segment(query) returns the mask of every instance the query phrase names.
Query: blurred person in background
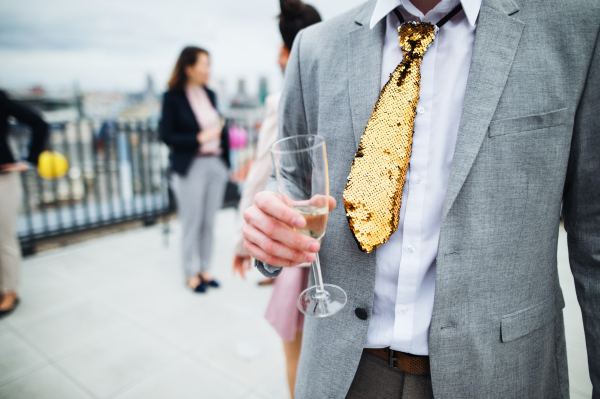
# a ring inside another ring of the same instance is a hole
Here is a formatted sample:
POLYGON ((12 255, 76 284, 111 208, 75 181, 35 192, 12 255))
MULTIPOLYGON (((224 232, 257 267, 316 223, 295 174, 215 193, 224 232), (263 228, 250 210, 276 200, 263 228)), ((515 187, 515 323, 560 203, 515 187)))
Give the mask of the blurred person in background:
MULTIPOLYGON (((304 316, 298 309, 296 305, 297 297, 308 285, 309 263, 293 268, 286 268, 276 280, 274 290, 265 316, 282 338, 287 364, 287 373, 290 392, 293 398, 296 375, 302 340, 302 333, 304 321, 304 316)), ((281 91, 268 96, 266 100, 266 114, 260 130, 254 163, 251 168, 244 185, 244 189, 240 203, 235 240, 233 270, 245 278, 245 273, 250 267, 250 255, 245 251, 242 233, 245 222, 243 216, 244 210, 252 205, 256 194, 264 189, 271 173, 271 160, 269 147, 276 140, 278 129, 278 107, 281 91)), ((283 72, 285 71, 294 39, 300 30, 321 21, 321 17, 315 8, 298 0, 280 0, 281 12, 279 16, 279 27, 284 42, 281 47, 278 62, 283 72)))
POLYGON ((48 125, 35 113, 29 109, 9 99, 4 92, 0 90, 0 317, 6 315, 15 309, 19 302, 17 291, 21 258, 20 248, 16 231, 16 224, 22 193, 20 173, 29 169, 30 165, 37 165, 38 159, 48 135, 48 125), (11 152, 8 142, 9 123, 7 119, 11 116, 32 129, 32 136, 26 161, 17 161, 11 152))
POLYGON ((228 134, 224 129, 218 112, 215 93, 206 87, 210 74, 210 59, 207 51, 197 47, 185 47, 179 56, 168 85, 169 89, 164 95, 160 132, 161 138, 170 148, 170 166, 173 172, 173 182, 182 228, 182 261, 188 287, 199 294, 205 292, 209 286, 218 288, 219 284, 209 273, 213 240, 213 228, 215 216, 221 206, 228 177, 229 157, 228 134))

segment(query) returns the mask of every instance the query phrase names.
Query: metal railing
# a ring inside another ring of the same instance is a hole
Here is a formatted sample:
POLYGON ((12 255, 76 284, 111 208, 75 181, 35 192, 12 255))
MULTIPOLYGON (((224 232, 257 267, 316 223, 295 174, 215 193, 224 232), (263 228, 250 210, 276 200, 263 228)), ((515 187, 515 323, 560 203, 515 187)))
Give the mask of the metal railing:
MULTIPOLYGON (((159 142, 156 126, 141 122, 95 124, 87 119, 82 121, 50 125, 49 150, 59 152, 67 158, 69 165, 67 173, 62 177, 50 180, 41 178, 36 170, 30 170, 22 174, 23 206, 17 222, 17 231, 24 253, 32 252, 35 240, 138 219, 150 223, 169 211, 169 201, 166 171, 168 149, 159 142)), ((11 144, 17 153, 24 153, 30 136, 28 130, 17 125, 11 135, 11 144)))
MULTIPOLYGON (((76 122, 57 123, 51 124, 48 144, 49 150, 61 153, 68 161, 68 172, 62 177, 50 180, 41 178, 37 170, 30 170, 22 174, 23 204, 17 223, 17 230, 23 253, 28 254, 34 253, 36 240, 95 228, 133 220, 143 220, 145 224, 153 224, 161 216, 175 210, 169 183, 168 166, 168 147, 160 141, 156 123, 134 122, 93 121, 84 119, 76 122)), ((234 184, 230 184, 223 206, 236 206, 239 198, 239 185, 245 176, 244 171, 253 157, 257 136, 254 126, 255 119, 234 114, 227 122, 243 128, 248 132, 248 141, 245 147, 231 150, 232 167, 231 174, 234 184)), ((9 141, 15 154, 25 154, 31 132, 25 127, 18 125, 12 128, 9 141)))

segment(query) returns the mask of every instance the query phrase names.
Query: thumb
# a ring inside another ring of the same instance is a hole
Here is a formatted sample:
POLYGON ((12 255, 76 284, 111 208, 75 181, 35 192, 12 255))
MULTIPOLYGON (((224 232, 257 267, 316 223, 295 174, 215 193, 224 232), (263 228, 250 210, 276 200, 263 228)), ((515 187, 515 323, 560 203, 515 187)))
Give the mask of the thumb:
POLYGON ((333 196, 329 196, 328 201, 329 199, 328 207, 329 205, 329 211, 333 210, 336 206, 337 203, 334 197, 333 196))

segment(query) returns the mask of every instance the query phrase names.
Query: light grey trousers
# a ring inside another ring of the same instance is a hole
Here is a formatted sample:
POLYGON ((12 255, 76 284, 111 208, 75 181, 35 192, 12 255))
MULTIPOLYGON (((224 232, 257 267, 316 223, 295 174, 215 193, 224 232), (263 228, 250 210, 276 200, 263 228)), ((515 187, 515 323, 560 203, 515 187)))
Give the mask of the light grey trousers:
POLYGON ((16 226, 16 222, 21 201, 22 191, 20 178, 20 174, 16 172, 0 173, 0 292, 4 292, 16 291, 19 281, 20 267, 21 259, 20 248, 17 237, 16 226))
POLYGON ((353 381, 345 399, 433 399, 433 393, 430 375, 413 375, 392 367, 384 360, 370 353, 363 352, 360 362, 353 381))
POLYGON ((188 278, 197 275, 199 271, 209 271, 213 244, 213 231, 215 217, 222 204, 228 177, 228 170, 222 159, 217 156, 195 157, 186 176, 174 174, 173 178, 179 216, 182 228, 182 260, 185 274, 188 278))

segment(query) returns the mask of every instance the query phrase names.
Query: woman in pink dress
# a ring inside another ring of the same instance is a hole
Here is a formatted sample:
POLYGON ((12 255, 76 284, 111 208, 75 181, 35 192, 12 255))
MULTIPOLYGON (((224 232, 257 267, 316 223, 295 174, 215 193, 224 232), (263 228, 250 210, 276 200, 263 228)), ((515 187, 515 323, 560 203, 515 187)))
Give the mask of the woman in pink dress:
MULTIPOLYGON (((293 399, 297 367, 301 348, 304 316, 298 309, 296 303, 298 296, 308 286, 309 264, 304 264, 294 268, 285 268, 275 280, 273 293, 267 309, 265 317, 281 336, 286 357, 288 382, 291 395, 293 399)), ((276 140, 278 129, 277 107, 279 103, 280 93, 274 93, 266 98, 266 114, 260 129, 255 159, 244 184, 244 190, 239 207, 239 218, 235 241, 235 255, 232 269, 243 277, 245 273, 250 267, 250 256, 245 250, 243 244, 242 230, 245 224, 243 217, 243 211, 252 205, 256 193, 263 190, 271 173, 271 161, 269 146, 276 140)), ((284 43, 281 48, 278 61, 284 72, 295 36, 302 29, 321 21, 320 14, 311 6, 303 3, 299 0, 280 0, 281 10, 279 26, 284 43)))

